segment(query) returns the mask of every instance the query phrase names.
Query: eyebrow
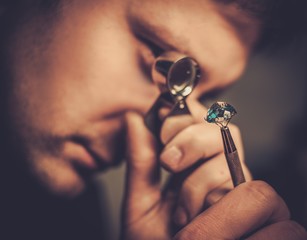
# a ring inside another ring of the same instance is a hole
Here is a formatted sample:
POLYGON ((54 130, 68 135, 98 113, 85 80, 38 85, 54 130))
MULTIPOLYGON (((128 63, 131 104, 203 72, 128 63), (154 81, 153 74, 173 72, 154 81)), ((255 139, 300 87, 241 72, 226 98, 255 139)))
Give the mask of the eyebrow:
POLYGON ((242 43, 247 44, 255 44, 249 40, 254 39, 249 37, 254 32, 253 29, 260 27, 263 22, 261 18, 254 14, 260 14, 260 8, 256 8, 256 4, 257 6, 261 3, 255 4, 250 4, 254 6, 254 7, 249 6, 247 9, 247 5, 249 5, 248 1, 253 2, 262 1, 260 0, 213 0, 218 6, 222 6, 218 9, 220 14, 226 21, 230 23, 230 24, 237 33, 240 38, 242 43), (253 14, 250 12, 252 10, 253 14))
POLYGON ((174 50, 175 51, 180 51, 182 50, 177 47, 184 46, 185 42, 181 39, 183 38, 177 38, 165 28, 163 26, 155 25, 145 19, 133 18, 131 22, 132 29, 136 36, 140 37, 141 38, 148 38, 155 44, 168 51, 174 50), (176 45, 175 43, 175 39, 177 40, 176 45))

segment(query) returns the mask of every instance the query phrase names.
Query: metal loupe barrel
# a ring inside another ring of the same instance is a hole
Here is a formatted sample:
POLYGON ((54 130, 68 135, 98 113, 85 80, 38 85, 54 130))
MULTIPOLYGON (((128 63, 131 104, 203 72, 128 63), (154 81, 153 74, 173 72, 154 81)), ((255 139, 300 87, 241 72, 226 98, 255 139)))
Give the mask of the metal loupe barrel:
POLYGON ((197 84, 200 78, 200 70, 197 62, 193 59, 177 52, 167 52, 157 58, 152 67, 152 78, 159 88, 161 93, 160 95, 145 117, 145 124, 158 139, 159 137, 163 120, 159 118, 159 111, 163 106, 172 109, 167 117, 176 115, 189 114, 189 110, 185 102, 185 98, 189 95, 197 84))

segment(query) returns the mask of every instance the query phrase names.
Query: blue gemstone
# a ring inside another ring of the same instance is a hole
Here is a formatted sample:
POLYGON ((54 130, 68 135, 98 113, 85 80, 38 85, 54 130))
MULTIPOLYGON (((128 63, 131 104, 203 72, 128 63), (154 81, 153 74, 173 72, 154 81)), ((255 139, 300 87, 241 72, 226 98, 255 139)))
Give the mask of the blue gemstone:
POLYGON ((207 116, 205 120, 210 123, 228 123, 233 116, 237 113, 234 107, 229 104, 225 102, 217 102, 213 104, 208 110, 207 116))

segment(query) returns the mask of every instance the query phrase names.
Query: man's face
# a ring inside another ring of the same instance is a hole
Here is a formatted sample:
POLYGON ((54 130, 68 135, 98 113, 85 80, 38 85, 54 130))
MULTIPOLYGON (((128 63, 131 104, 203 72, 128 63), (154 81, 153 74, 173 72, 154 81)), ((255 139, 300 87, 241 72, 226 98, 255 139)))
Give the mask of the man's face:
POLYGON ((85 176, 100 169, 104 169, 122 159, 125 148, 125 125, 124 116, 127 111, 134 111, 145 114, 159 94, 158 88, 152 83, 149 72, 155 57, 155 48, 162 52, 171 50, 181 52, 197 60, 201 68, 202 74, 201 82, 190 98, 195 99, 201 95, 225 87, 237 79, 244 69, 248 55, 258 36, 258 23, 232 5, 225 5, 207 0, 192 1, 150 0, 103 1, 97 0, 87 1, 75 0, 63 5, 56 10, 32 11, 21 24, 13 26, 13 32, 10 37, 8 49, 9 59, 9 119, 16 135, 21 141, 21 146, 25 151, 25 160, 36 177, 51 191, 60 194, 75 195, 83 189, 85 176))

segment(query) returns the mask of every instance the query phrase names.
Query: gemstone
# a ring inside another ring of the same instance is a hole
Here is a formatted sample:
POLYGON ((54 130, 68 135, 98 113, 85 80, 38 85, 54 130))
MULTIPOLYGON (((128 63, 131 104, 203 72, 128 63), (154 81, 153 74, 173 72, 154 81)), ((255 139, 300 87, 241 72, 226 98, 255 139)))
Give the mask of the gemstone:
POLYGON ((223 123, 227 125, 227 124, 231 119, 237 113, 234 107, 229 104, 225 102, 215 102, 208 110, 207 116, 205 119, 207 122, 212 123, 219 123, 223 124, 223 123))

